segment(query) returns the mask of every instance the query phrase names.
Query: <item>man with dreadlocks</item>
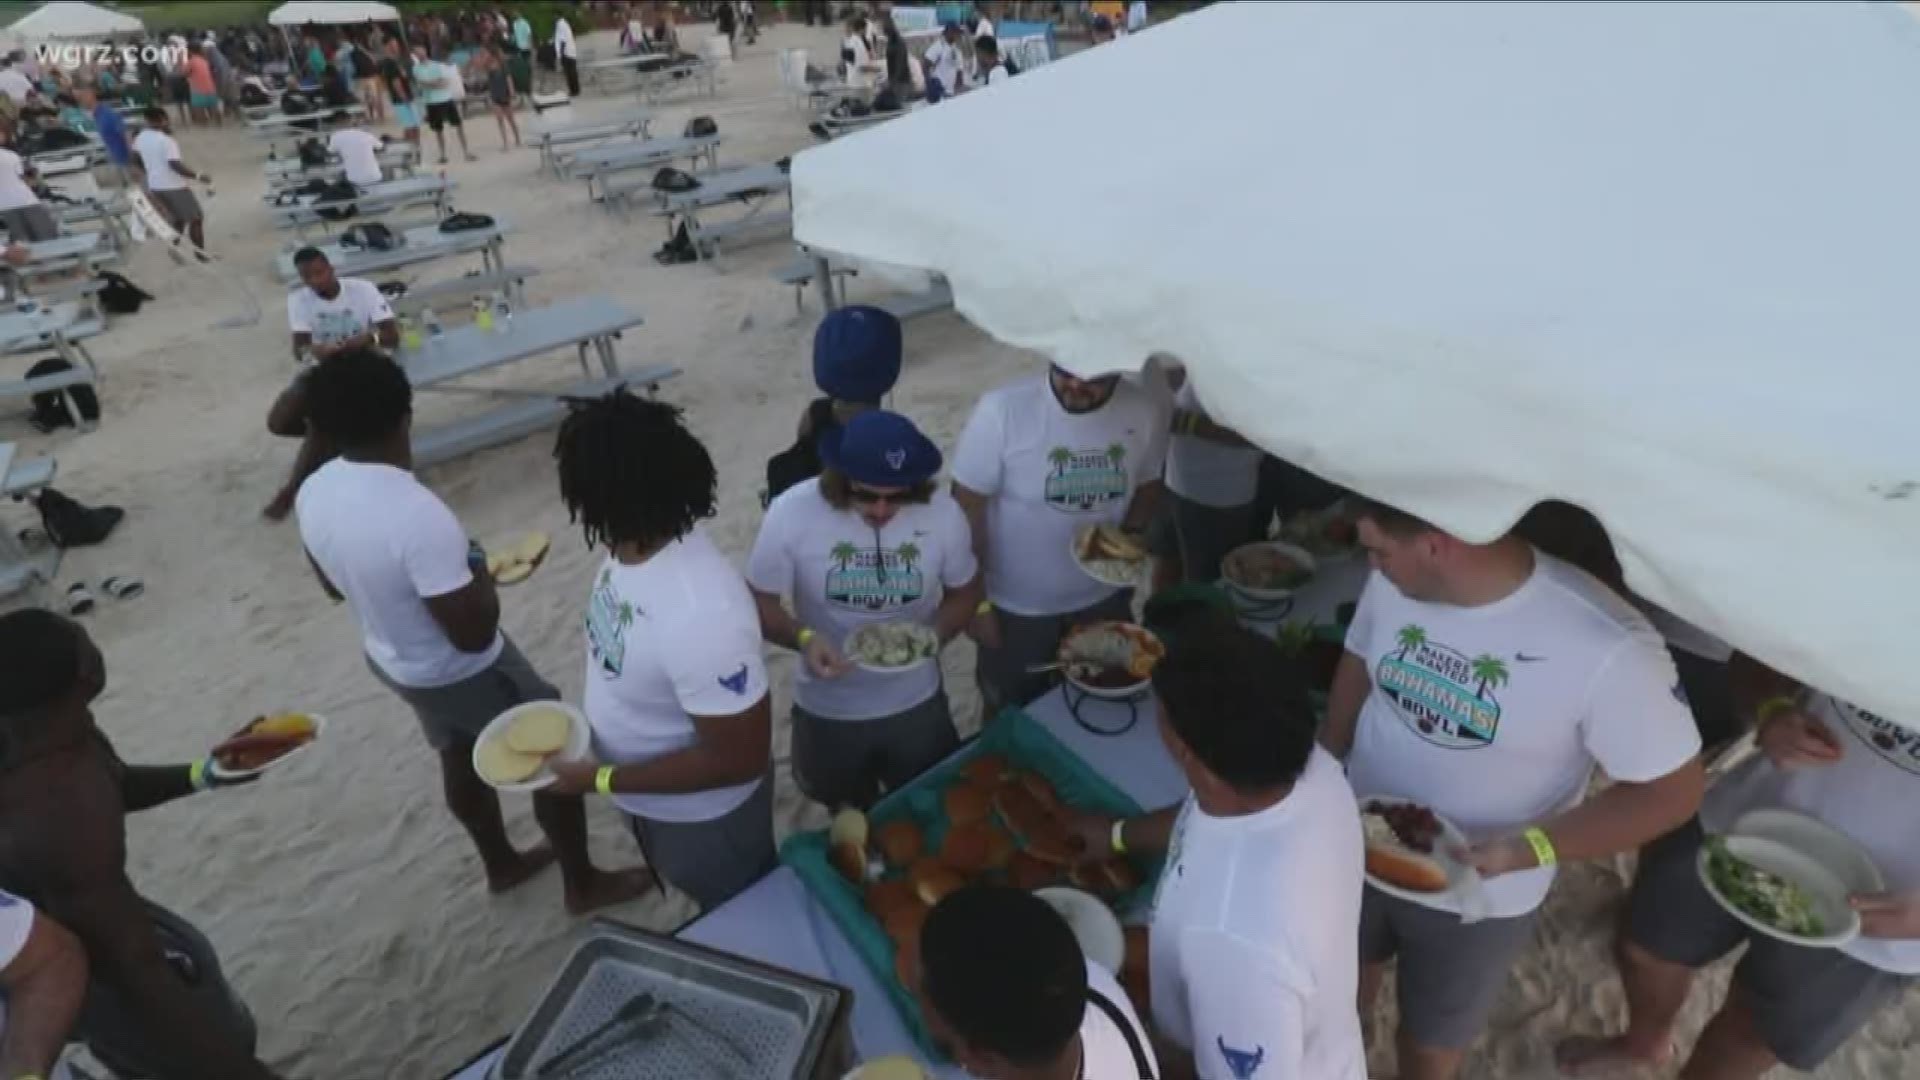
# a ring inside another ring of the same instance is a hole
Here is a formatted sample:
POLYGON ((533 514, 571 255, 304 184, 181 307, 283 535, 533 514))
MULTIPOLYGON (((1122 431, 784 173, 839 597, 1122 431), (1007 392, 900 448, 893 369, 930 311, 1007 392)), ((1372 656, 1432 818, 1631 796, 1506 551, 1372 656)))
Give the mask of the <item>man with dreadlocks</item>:
POLYGON ((78 1033, 101 1061, 121 1072, 167 1080, 260 1080, 272 1075, 253 1055, 255 1031, 251 1018, 223 978, 212 945, 184 920, 140 896, 128 876, 125 816, 221 785, 223 779, 208 757, 191 764, 134 767, 123 763, 95 721, 90 705, 106 688, 104 657, 84 629, 67 619, 37 608, 0 615, 0 887, 27 900, 75 934, 86 952, 92 979, 78 1033))
POLYGON ((756 605, 742 576, 696 524, 715 513, 715 469, 707 451, 681 421, 678 409, 619 390, 574 410, 561 427, 556 450, 562 497, 591 544, 609 553, 594 581, 586 618, 588 652, 584 704, 603 763, 553 763, 557 790, 608 794, 627 815, 654 874, 689 894, 705 910, 718 905, 773 868, 770 696, 756 605))
POLYGON ((514 705, 561 697, 499 630, 499 604, 491 577, 452 511, 411 473, 411 385, 398 364, 380 352, 359 350, 322 359, 307 381, 307 416, 313 431, 340 451, 301 485, 294 505, 302 539, 325 592, 348 603, 362 630, 365 651, 373 674, 413 708, 425 736, 438 755, 446 804, 479 851, 490 891, 501 892, 523 883, 558 858, 568 911, 576 915, 634 898, 649 884, 643 871, 611 873, 598 870, 589 857, 583 800, 545 791, 533 794, 534 815, 552 845, 520 853, 507 837, 497 794, 474 772, 471 762, 474 743, 488 722, 514 705))

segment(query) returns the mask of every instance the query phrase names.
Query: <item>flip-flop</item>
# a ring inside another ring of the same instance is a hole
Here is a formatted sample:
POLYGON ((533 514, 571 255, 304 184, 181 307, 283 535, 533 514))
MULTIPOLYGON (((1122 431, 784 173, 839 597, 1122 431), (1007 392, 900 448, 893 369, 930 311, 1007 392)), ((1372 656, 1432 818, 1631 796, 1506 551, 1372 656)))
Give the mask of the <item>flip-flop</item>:
POLYGON ((137 579, 121 576, 111 576, 102 581, 102 589, 111 597, 120 601, 130 600, 144 594, 144 583, 137 579))
POLYGON ((95 605, 96 601, 93 595, 83 582, 76 581, 69 586, 64 595, 67 614, 71 616, 83 615, 91 611, 95 605))
POLYGON ((19 530, 17 535, 18 541, 23 548, 30 550, 36 550, 47 546, 51 541, 44 529, 36 526, 30 526, 19 530))

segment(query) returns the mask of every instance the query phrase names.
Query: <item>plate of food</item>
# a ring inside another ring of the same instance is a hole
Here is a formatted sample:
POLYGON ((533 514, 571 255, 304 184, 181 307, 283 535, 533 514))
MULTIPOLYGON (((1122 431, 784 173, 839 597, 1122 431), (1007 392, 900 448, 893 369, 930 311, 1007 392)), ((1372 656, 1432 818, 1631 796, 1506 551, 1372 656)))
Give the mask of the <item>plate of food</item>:
POLYGON ((257 717, 211 751, 212 771, 221 780, 237 780, 258 775, 270 769, 281 767, 319 740, 327 723, 321 716, 303 713, 283 713, 257 717))
POLYGON ((1222 577, 1230 589, 1252 600, 1278 600, 1291 596, 1295 590, 1312 578, 1316 570, 1316 560, 1307 550, 1291 543, 1276 540, 1248 543, 1233 549, 1222 559, 1222 577))
POLYGON ((1091 696, 1117 700, 1132 697, 1146 689, 1154 667, 1165 654, 1164 644, 1150 631, 1131 622, 1101 621, 1076 628, 1063 639, 1056 656, 1056 662, 1068 683, 1091 696))
POLYGON ((1113 524, 1102 523, 1083 528, 1076 533, 1070 550, 1075 563, 1092 578, 1105 584, 1123 588, 1136 586, 1143 580, 1148 566, 1149 552, 1142 541, 1113 524))
POLYGON ((1742 814, 1728 831, 1734 835, 1773 840, 1813 858, 1827 868, 1850 894, 1870 894, 1888 891, 1885 880, 1870 854, 1856 841, 1809 815, 1783 809, 1756 809, 1742 814))
POLYGON ((1294 515, 1284 521, 1277 537, 1306 550, 1322 561, 1336 559, 1354 553, 1358 548, 1355 521, 1344 500, 1322 510, 1294 515))
POLYGON ((1859 916, 1847 903, 1848 889, 1820 859, 1781 842, 1763 837, 1732 834, 1707 837, 1696 859, 1698 875, 1709 893, 1734 917, 1760 933, 1806 947, 1838 947, 1856 938, 1860 928, 1859 916))
POLYGON ((1465 879, 1476 875, 1452 853, 1465 851, 1469 844, 1459 829, 1427 807, 1410 799, 1370 795, 1359 800, 1366 852, 1365 871, 1368 882, 1392 896, 1421 903, 1461 889, 1465 879))
POLYGON ((583 713, 561 701, 538 701, 525 703, 503 712, 488 724, 474 744, 472 762, 476 773, 489 785, 504 792, 533 791, 549 786, 555 779, 546 766, 549 759, 577 761, 586 759, 591 746, 591 730, 583 713))
POLYGON ((893 673, 913 669, 937 659, 940 649, 938 634, 930 627, 916 623, 901 621, 867 623, 847 638, 844 650, 846 657, 865 670, 881 673, 893 673))
POLYGON ((543 532, 534 532, 502 546, 487 555, 488 571, 498 585, 514 585, 526 580, 544 560, 550 549, 551 537, 543 532))

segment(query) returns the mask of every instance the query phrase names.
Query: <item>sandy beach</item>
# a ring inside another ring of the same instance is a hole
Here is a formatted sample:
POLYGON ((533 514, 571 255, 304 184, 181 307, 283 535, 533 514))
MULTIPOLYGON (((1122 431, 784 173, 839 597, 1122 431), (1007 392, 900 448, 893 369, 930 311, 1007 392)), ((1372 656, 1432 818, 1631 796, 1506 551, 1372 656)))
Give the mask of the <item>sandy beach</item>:
MULTIPOLYGON (((265 433, 266 406, 291 374, 282 289, 266 267, 288 235, 273 230, 262 202, 261 145, 232 127, 178 132, 186 162, 215 176, 206 235, 224 264, 216 274, 182 271, 150 244, 121 269, 158 299, 90 344, 105 374, 100 430, 45 438, 9 418, 4 437, 60 458, 59 487, 86 502, 123 505, 129 517, 107 544, 70 553, 57 586, 129 573, 146 581, 146 595, 123 603, 104 598, 84 621, 106 654, 110 687, 95 712, 125 757, 137 762, 187 761, 258 713, 302 709, 331 721, 327 745, 253 787, 188 800, 129 820, 130 872, 143 892, 195 920, 215 941, 232 978, 260 1020, 264 1058, 288 1077, 435 1080, 513 1028, 565 953, 576 924, 563 913, 557 872, 502 897, 487 896, 472 848, 442 806, 436 769, 408 711, 368 673, 348 611, 328 604, 308 571, 293 524, 268 525, 258 514, 283 478, 295 447, 265 433), (258 325, 231 331, 209 327, 245 310, 241 278, 262 309, 258 325)), ((491 117, 467 120, 475 161, 450 164, 458 208, 512 218, 507 260, 542 268, 528 288, 531 303, 600 292, 637 308, 648 320, 618 343, 623 363, 670 361, 685 369, 661 394, 684 408, 720 467, 721 514, 707 527, 724 550, 743 559, 758 525, 764 459, 788 444, 812 387, 808 357, 818 308, 767 276, 791 254, 780 240, 739 249, 719 273, 703 266, 658 267, 650 255, 666 236, 652 218, 614 219, 586 199, 584 184, 540 173, 533 149, 503 152, 491 117)), ((577 702, 583 674, 582 613, 596 554, 586 549, 559 502, 548 433, 429 470, 423 476, 483 543, 542 528, 554 536, 553 555, 530 581, 502 594, 504 627, 543 673, 577 702)), ((1607 947, 1622 880, 1608 867, 1565 873, 1467 1071, 1471 1077, 1531 1080, 1553 1076, 1549 1048, 1563 1033, 1600 1031, 1623 1015, 1607 947)), ((653 131, 672 135, 694 114, 719 122, 722 164, 768 163, 814 143, 778 86, 774 55, 785 46, 833 56, 834 31, 773 26, 726 71, 719 96, 663 105, 653 131)), ((907 365, 893 404, 950 450, 979 392, 1039 365, 946 313, 909 324, 907 365)), ((1879 1080, 1920 1074, 1920 995, 1910 994, 1844 1047, 1817 1076, 1831 1080, 1879 1080)), ((775 651, 779 832, 819 825, 826 815, 794 790, 785 763, 790 654, 775 651)), ((595 856, 605 866, 635 865, 639 853, 610 805, 589 804, 595 856)), ((949 692, 965 733, 977 726, 971 648, 963 642, 946 654, 949 692)), ((480 385, 561 386, 574 369, 565 354, 497 371, 480 385)), ((607 912, 637 925, 671 929, 692 914, 688 903, 654 897, 607 912)), ((484 407, 470 396, 421 394, 419 424, 484 407)), ((1723 994, 1724 966, 1690 1004, 1687 1040, 1723 994)), ((536 836, 526 798, 506 797, 510 827, 523 843, 536 836)), ((574 107, 585 118, 630 106, 630 95, 589 95, 574 107)), ((469 266, 444 260, 399 275, 421 284, 453 276, 469 266)), ((29 525, 26 509, 13 506, 5 527, 29 525)), ((1390 1075, 1389 1054, 1376 1047, 1375 1075, 1390 1075)), ((854 299, 886 287, 854 280, 854 299)), ((611 34, 584 40, 609 55, 611 34)), ((685 41, 703 40, 706 28, 682 27, 685 41)))

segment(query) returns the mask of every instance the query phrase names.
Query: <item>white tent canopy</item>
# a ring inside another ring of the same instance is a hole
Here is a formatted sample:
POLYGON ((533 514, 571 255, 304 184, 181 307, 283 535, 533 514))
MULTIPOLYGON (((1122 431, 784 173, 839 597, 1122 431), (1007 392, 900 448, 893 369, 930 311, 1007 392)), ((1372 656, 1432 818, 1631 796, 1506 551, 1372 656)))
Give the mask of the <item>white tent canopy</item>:
POLYGON ((388 4, 358 0, 294 0, 273 10, 269 16, 269 24, 281 27, 296 27, 310 24, 333 25, 399 21, 399 15, 396 9, 388 4))
POLYGON ((1474 540, 1496 537, 1535 501, 1557 497, 1589 508, 1608 526, 1634 590, 1807 682, 1920 728, 1920 668, 1907 653, 1920 605, 1920 306, 1911 295, 1920 265, 1920 26, 1892 4, 1826 3, 1222 4, 796 157, 796 238, 835 252, 946 273, 962 313, 989 333, 1086 374, 1138 366, 1155 351, 1185 360, 1208 412, 1277 454, 1474 540))
POLYGON ((26 42, 100 39, 142 33, 145 28, 141 20, 131 15, 75 0, 56 0, 44 4, 6 27, 4 33, 8 38, 26 42))

